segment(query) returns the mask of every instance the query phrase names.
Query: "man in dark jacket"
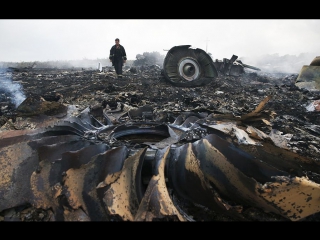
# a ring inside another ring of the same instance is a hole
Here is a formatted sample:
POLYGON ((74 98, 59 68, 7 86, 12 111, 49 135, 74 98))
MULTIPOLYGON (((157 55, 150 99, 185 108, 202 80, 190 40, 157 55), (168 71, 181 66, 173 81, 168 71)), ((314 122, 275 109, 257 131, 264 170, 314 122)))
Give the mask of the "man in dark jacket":
POLYGON ((119 44, 121 43, 120 42, 119 38, 115 38, 115 43, 110 50, 110 53, 109 58, 111 63, 112 61, 112 66, 114 66, 118 78, 122 78, 122 67, 125 62, 127 61, 126 52, 123 46, 119 44))

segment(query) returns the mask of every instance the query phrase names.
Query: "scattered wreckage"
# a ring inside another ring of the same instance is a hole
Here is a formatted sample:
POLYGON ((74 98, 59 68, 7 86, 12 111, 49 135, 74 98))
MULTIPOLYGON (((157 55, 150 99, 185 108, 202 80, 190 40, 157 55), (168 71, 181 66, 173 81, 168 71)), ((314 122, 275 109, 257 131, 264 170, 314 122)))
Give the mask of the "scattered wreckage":
POLYGON ((310 65, 303 65, 301 69, 295 84, 300 88, 304 88, 310 91, 320 91, 320 56, 316 56, 311 62, 310 65))
POLYGON ((0 168, 3 175, 0 185, 0 217, 5 221, 240 221, 319 221, 320 204, 319 115, 317 110, 307 111, 306 106, 318 96, 315 92, 308 92, 293 85, 297 76, 283 76, 279 80, 253 73, 236 80, 232 75, 218 75, 218 71, 200 50, 196 50, 210 65, 204 76, 201 69, 194 80, 211 79, 205 86, 178 88, 168 86, 166 78, 181 74, 193 81, 192 75, 186 74, 196 62, 186 54, 179 68, 182 72, 167 71, 167 77, 163 78, 163 70, 151 66, 135 73, 128 70, 123 80, 116 80, 112 71, 63 71, 44 73, 30 71, 26 74, 18 73, 12 77, 29 88, 29 95, 12 113, 12 120, 2 124, 0 135, 0 168))
POLYGON ((218 59, 214 62, 210 56, 203 50, 199 48, 191 48, 191 45, 181 45, 172 47, 165 56, 163 67, 163 74, 166 80, 175 86, 186 87, 191 87, 202 86, 210 82, 215 80, 218 75, 239 76, 245 72, 243 68, 248 68, 259 71, 261 69, 242 63, 242 61, 237 59, 239 56, 233 55, 230 59, 224 58, 222 61, 218 59))

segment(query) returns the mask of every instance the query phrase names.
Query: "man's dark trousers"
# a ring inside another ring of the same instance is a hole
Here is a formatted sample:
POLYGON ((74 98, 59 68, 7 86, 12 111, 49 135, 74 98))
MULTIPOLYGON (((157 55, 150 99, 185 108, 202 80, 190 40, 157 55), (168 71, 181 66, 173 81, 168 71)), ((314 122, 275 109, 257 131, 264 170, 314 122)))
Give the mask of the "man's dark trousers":
POLYGON ((115 59, 114 64, 115 70, 118 76, 121 75, 122 77, 122 62, 123 62, 122 58, 118 59, 115 59))

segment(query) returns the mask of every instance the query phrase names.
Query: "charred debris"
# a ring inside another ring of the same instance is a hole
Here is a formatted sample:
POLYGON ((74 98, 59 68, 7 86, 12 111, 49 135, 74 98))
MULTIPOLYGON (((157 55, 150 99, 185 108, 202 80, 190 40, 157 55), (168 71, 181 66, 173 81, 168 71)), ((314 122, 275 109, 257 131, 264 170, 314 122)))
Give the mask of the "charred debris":
POLYGON ((0 104, 0 167, 2 174, 0 185, 0 221, 262 221, 320 221, 320 202, 320 96, 317 88, 310 89, 299 86, 298 82, 309 81, 309 78, 297 78, 302 74, 272 73, 262 72, 259 68, 242 63, 234 54, 229 60, 213 61, 202 49, 191 49, 189 45, 175 46, 168 51, 162 66, 151 64, 124 67, 124 77, 118 80, 112 67, 93 69, 46 69, 33 67, 4 69, 1 73, 0 104))

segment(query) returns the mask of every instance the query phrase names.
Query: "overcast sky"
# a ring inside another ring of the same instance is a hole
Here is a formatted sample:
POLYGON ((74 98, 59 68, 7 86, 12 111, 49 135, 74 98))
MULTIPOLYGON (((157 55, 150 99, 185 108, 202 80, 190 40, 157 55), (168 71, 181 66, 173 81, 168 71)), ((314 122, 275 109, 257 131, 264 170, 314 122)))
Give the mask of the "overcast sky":
POLYGON ((108 58, 110 49, 114 42, 115 38, 119 38, 126 51, 128 60, 135 60, 137 55, 146 52, 158 52, 164 56, 171 47, 179 45, 190 45, 195 48, 200 48, 212 54, 213 59, 230 58, 234 54, 240 57, 251 57, 260 56, 265 54, 296 55, 303 53, 313 53, 315 57, 320 55, 320 19, 227 19, 124 19, 36 19, 32 20, 26 19, 0 19, 0 61, 11 62, 78 60, 87 59, 108 58))

